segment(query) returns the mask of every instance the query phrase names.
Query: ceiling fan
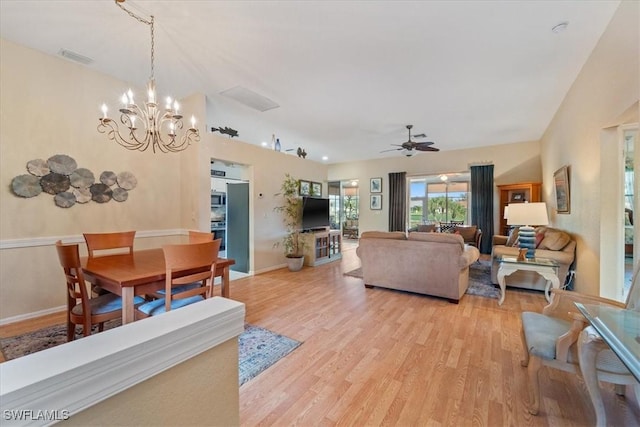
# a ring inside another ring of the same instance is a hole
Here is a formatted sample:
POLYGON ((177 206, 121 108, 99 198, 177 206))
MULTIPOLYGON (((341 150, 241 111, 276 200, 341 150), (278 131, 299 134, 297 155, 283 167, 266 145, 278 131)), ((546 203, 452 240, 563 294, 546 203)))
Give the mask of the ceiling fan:
MULTIPOLYGON (((440 150, 435 147, 431 147, 435 142, 417 142, 413 141, 411 137, 411 133, 412 125, 406 125, 409 134, 408 141, 401 144, 390 144, 400 148, 396 148, 382 151, 380 153, 392 151, 397 151, 404 150, 405 155, 409 157, 415 154, 414 150, 419 151, 429 151, 436 152, 440 150)), ((413 136, 417 138, 423 138, 427 136, 424 134, 420 134, 413 136)))

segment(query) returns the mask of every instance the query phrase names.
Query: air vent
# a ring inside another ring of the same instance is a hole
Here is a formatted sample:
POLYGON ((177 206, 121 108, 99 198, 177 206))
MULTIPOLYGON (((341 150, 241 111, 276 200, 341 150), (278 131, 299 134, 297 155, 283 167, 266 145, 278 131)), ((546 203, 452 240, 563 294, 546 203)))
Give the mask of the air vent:
POLYGON ((241 86, 237 86, 219 93, 221 94, 235 100, 249 107, 262 112, 279 107, 279 105, 270 99, 241 86))
POLYGON ((59 49, 61 50, 57 53, 60 55, 65 58, 70 60, 84 65, 88 65, 92 63, 93 59, 90 58, 69 50, 65 49, 59 49))

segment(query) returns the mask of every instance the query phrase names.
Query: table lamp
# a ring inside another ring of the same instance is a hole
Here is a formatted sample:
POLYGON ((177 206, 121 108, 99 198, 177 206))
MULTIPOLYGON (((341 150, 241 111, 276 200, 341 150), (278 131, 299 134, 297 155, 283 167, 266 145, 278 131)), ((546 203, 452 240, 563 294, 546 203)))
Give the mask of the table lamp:
POLYGON ((509 204, 509 208, 507 221, 507 225, 520 226, 518 236, 520 250, 527 249, 526 256, 527 259, 535 258, 535 231, 532 225, 548 225, 548 219, 546 207, 546 203, 542 202, 534 203, 513 203, 509 204))

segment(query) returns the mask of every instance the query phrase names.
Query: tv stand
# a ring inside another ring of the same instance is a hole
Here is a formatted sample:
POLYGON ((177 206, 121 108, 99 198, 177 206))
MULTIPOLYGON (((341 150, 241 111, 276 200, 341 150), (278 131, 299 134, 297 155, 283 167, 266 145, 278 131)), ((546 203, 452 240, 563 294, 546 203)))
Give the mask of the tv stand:
POLYGON ((311 230, 310 232, 301 234, 300 237, 304 242, 304 264, 308 266, 316 266, 341 259, 342 258, 341 249, 341 235, 340 230, 334 230, 322 229, 317 231, 311 230))

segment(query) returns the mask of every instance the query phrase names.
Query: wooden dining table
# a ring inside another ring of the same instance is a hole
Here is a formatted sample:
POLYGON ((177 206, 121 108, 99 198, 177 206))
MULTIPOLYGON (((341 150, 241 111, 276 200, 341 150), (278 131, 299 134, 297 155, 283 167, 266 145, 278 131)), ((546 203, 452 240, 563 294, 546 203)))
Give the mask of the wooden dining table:
MULTIPOLYGON (((140 250, 135 251, 131 254, 119 254, 94 257, 83 257, 81 261, 84 275, 87 281, 122 297, 122 320, 123 324, 135 321, 134 302, 134 296, 149 294, 165 287, 165 267, 164 254, 161 248, 156 249, 140 250)), ((215 277, 222 277, 221 290, 222 296, 228 298, 230 285, 229 272, 231 265, 235 264, 235 259, 219 258, 216 263, 215 277)))

